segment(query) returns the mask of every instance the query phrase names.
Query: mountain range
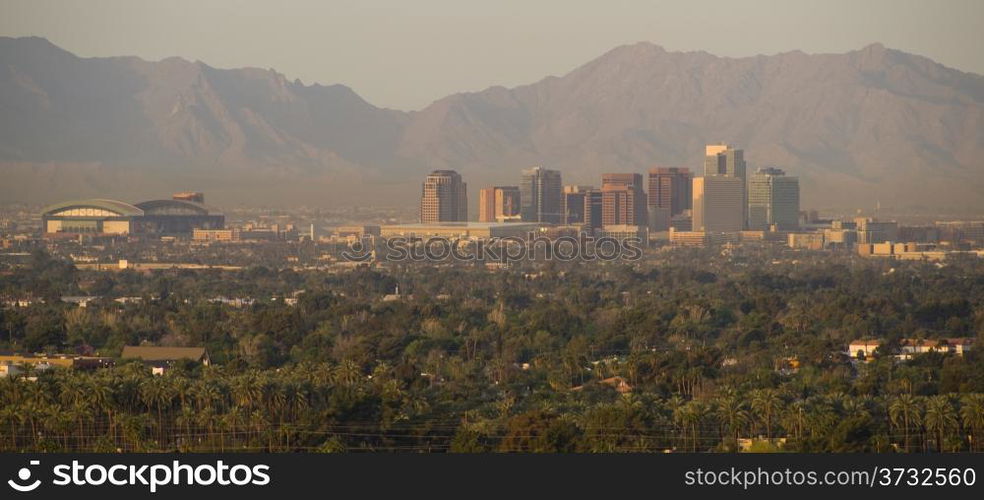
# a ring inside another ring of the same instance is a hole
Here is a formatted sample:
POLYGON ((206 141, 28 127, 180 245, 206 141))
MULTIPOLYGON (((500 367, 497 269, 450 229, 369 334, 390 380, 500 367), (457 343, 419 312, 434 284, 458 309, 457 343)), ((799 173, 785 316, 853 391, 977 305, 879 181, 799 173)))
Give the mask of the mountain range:
POLYGON ((517 184, 520 170, 537 164, 563 171, 565 183, 598 184, 602 172, 642 172, 654 166, 682 166, 701 171, 704 144, 723 142, 743 148, 750 168, 777 166, 800 178, 804 207, 852 209, 885 206, 937 209, 984 210, 984 77, 943 66, 929 59, 875 44, 839 55, 796 52, 728 59, 703 52, 670 52, 648 42, 620 46, 565 74, 514 88, 499 87, 447 96, 420 110, 408 112, 374 107, 345 85, 306 85, 270 69, 221 69, 175 57, 153 62, 134 57, 80 58, 40 38, 0 38, 0 198, 6 201, 42 203, 65 198, 96 196, 133 200, 166 194, 167 190, 204 190, 216 204, 414 204, 423 178, 431 169, 452 168, 461 172, 473 193, 483 184, 517 184))

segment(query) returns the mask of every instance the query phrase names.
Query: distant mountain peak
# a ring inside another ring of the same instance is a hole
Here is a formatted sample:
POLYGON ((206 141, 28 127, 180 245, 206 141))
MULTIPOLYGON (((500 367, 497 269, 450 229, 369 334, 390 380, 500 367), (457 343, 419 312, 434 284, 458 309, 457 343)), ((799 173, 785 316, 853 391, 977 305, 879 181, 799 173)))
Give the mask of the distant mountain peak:
POLYGON ((269 179, 326 196, 357 196, 364 192, 336 179, 384 180, 387 185, 407 184, 402 202, 413 202, 420 176, 437 167, 461 170, 471 184, 514 182, 519 168, 539 163, 563 170, 565 182, 593 184, 603 171, 643 171, 655 163, 701 169, 704 143, 724 141, 743 147, 751 166, 776 165, 801 178, 806 206, 864 206, 875 195, 885 204, 962 205, 984 208, 984 135, 984 77, 950 69, 926 58, 872 44, 844 54, 806 54, 801 51, 736 58, 720 57, 704 52, 673 52, 648 41, 616 47, 567 74, 512 88, 493 86, 482 91, 449 95, 420 110, 408 113, 374 107, 345 84, 307 84, 268 68, 222 69, 172 56, 155 63, 134 57, 79 58, 41 38, 0 38, 0 160, 6 178, 18 181, 0 183, 0 194, 5 200, 48 201, 89 185, 95 195, 130 197, 105 190, 169 183, 200 183, 199 189, 224 189, 255 183, 255 191, 239 188, 245 200, 274 187, 269 179))
POLYGON ((863 52, 883 52, 887 49, 882 43, 878 42, 874 42, 865 46, 860 50, 863 52))

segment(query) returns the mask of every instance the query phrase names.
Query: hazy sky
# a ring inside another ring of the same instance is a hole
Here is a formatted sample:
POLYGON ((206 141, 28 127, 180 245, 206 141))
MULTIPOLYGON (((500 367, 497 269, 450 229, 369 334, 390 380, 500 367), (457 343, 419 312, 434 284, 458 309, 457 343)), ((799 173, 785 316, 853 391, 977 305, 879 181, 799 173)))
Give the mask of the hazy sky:
POLYGON ((540 0, 298 0, 232 1, 200 0, 0 0, 0 36, 42 36, 80 56, 134 55, 153 60, 175 55, 221 67, 255 66, 277 70, 307 83, 344 83, 375 105, 416 110, 449 93, 477 90, 493 85, 513 86, 564 73, 618 45, 647 40, 671 50, 703 50, 722 56, 748 56, 800 49, 806 52, 844 52, 875 42, 928 57, 961 70, 984 74, 983 0, 750 0, 746 1, 540 0))

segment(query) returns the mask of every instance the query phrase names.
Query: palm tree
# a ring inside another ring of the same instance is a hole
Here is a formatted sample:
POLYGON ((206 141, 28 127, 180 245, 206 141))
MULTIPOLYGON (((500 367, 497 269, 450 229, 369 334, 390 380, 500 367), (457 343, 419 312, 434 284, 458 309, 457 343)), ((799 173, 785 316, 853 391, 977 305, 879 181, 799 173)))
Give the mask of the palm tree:
POLYGON ((788 431, 792 431, 793 435, 796 440, 802 439, 807 425, 808 411, 806 403, 801 400, 796 400, 786 408, 783 417, 783 425, 788 431))
POLYGON ((5 421, 9 423, 10 433, 10 447, 8 451, 14 452, 17 451, 17 432, 21 418, 21 410, 20 406, 6 401, 0 409, 0 421, 5 421))
POLYGON ((292 382, 285 388, 288 401, 288 405, 290 409, 290 421, 296 421, 299 413, 309 407, 308 390, 302 383, 292 382))
POLYGON ((140 398, 149 409, 156 408, 158 433, 158 441, 160 446, 164 446, 164 431, 163 412, 165 405, 170 406, 171 400, 171 394, 170 387, 167 380, 162 377, 154 377, 143 382, 140 387, 140 398))
POLYGON ((260 399, 262 392, 257 382, 255 374, 251 373, 235 379, 232 385, 233 399, 236 404, 248 411, 252 410, 254 405, 260 399))
POLYGON ((207 442, 207 452, 215 452, 214 446, 215 434, 216 414, 212 406, 208 406, 199 410, 195 415, 196 423, 199 428, 206 429, 206 433, 205 438, 207 442))
POLYGON ((770 439, 773 437, 772 430, 772 425, 774 418, 782 411, 783 402, 777 391, 773 389, 763 389, 753 391, 751 397, 751 407, 755 414, 764 424, 766 431, 766 437, 770 439))
POLYGON ((871 398, 865 396, 855 397, 846 396, 842 402, 842 410, 847 417, 870 417, 869 405, 871 402, 871 398))
MULTIPOLYGON (((62 439, 61 451, 65 452, 71 451, 68 443, 70 434, 74 425, 74 416, 61 405, 57 403, 44 406, 43 415, 43 427, 46 434, 54 433, 62 439)), ((53 440, 57 439, 52 437, 53 440)))
POLYGON ((939 395, 928 398, 926 405, 924 420, 927 431, 935 433, 937 452, 944 452, 943 445, 944 434, 958 426, 958 421, 957 414, 948 395, 939 395))
POLYGON ((122 428, 124 440, 124 448, 136 452, 144 451, 143 432, 147 425, 146 419, 146 415, 142 414, 129 414, 124 416, 122 424, 122 428))
POLYGON ((77 424, 78 435, 76 437, 76 447, 72 451, 81 452, 85 451, 84 446, 86 441, 85 422, 91 418, 90 404, 86 401, 77 401, 66 411, 66 416, 75 423, 77 424))
POLYGON ((206 429, 206 438, 211 445, 214 441, 214 427, 215 419, 214 417, 217 412, 217 406, 220 401, 221 394, 217 386, 209 380, 200 380, 193 386, 192 393, 197 406, 199 427, 206 429))
POLYGON ((969 438, 971 446, 971 451, 976 451, 981 448, 981 444, 979 443, 984 425, 984 394, 975 393, 965 395, 961 400, 960 414, 962 422, 965 428, 969 433, 969 438))
POLYGON ((38 427, 40 417, 43 415, 46 407, 45 403, 36 399, 29 399, 22 408, 27 417, 30 424, 32 437, 34 441, 35 450, 38 447, 40 434, 38 427))
POLYGON ((921 424, 922 418, 922 409, 919 400, 910 394, 906 393, 898 396, 893 399, 889 406, 889 415, 891 423, 895 427, 901 427, 904 435, 904 448, 906 452, 911 451, 910 444, 910 429, 921 424))
MULTIPOLYGON (((233 407, 228 410, 222 418, 224 428, 228 431, 235 442, 240 441, 241 428, 245 418, 245 414, 244 410, 238 407, 233 407)), ((222 442, 222 450, 225 451, 225 440, 223 436, 222 442)))
POLYGON ((266 430, 268 438, 266 451, 269 452, 273 450, 272 436, 269 430, 270 422, 262 411, 258 410, 254 410, 248 417, 250 428, 254 430, 257 437, 260 437, 264 430, 266 430))
POLYGON ((345 358, 336 368, 336 380, 345 385, 350 386, 357 384, 362 378, 360 367, 353 361, 345 358))
MULTIPOLYGON (((106 384, 94 379, 90 379, 87 384, 86 389, 93 410, 102 412, 106 414, 109 437, 115 446, 116 440, 116 432, 114 420, 114 402, 112 399, 113 392, 106 384)), ((97 420, 93 419, 93 429, 97 420)))
POLYGON ((691 431, 691 451, 696 453, 698 445, 698 431, 702 423, 706 418, 710 412, 708 406, 699 400, 692 400, 678 407, 674 412, 674 418, 679 424, 684 431, 685 436, 688 429, 691 431))
POLYGON ((829 399, 822 396, 814 396, 809 398, 805 401, 807 410, 806 417, 808 427, 812 437, 816 437, 824 435, 837 424, 837 414, 829 399))
POLYGON ((750 418, 744 402, 736 393, 730 391, 717 400, 716 410, 717 415, 720 420, 727 428, 732 450, 737 451, 741 428, 748 424, 750 418))
POLYGON ((182 405, 179 413, 175 421, 177 426, 183 426, 185 433, 176 444, 182 448, 182 451, 192 451, 194 442, 193 437, 192 427, 196 422, 196 414, 193 408, 189 405, 182 405))

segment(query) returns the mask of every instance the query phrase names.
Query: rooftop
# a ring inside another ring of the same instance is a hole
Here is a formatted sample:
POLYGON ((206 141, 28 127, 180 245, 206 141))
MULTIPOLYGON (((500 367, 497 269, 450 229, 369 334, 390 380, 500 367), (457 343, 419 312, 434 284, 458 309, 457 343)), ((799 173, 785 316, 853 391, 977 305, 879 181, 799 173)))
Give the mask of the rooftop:
POLYGON ((472 229, 511 228, 522 228, 526 227, 533 228, 541 224, 534 222, 436 222, 434 223, 415 223, 388 225, 383 225, 382 228, 401 229, 428 228, 445 228, 452 229, 456 228, 465 229, 472 229))
POLYGON ((124 359, 141 359, 145 361, 166 361, 182 359, 189 359, 195 361, 202 359, 206 355, 206 351, 204 347, 167 347, 145 346, 124 346, 121 356, 124 359))
POLYGON ((156 200, 150 200, 138 203, 135 206, 141 209, 148 215, 162 215, 178 213, 191 213, 203 215, 221 215, 221 213, 215 209, 204 204, 188 200, 174 199, 160 199, 156 200))
POLYGON ((121 216, 138 216, 143 215, 143 210, 131 204, 117 200, 105 199, 83 199, 63 202, 50 205, 41 210, 43 214, 47 214, 71 208, 98 208, 119 214, 121 216))

